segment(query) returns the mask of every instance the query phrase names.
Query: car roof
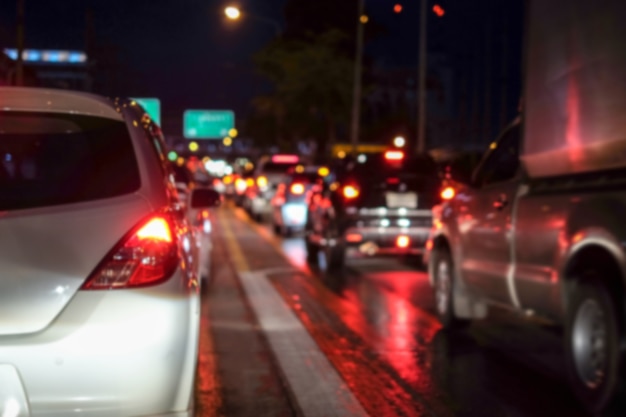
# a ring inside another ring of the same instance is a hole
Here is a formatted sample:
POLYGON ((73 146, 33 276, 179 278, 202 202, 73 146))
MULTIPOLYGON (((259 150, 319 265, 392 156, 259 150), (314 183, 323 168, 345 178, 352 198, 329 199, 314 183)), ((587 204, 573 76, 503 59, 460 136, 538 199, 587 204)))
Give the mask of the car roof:
POLYGON ((2 86, 0 89, 0 111, 33 112, 66 113, 82 115, 95 116, 122 121, 123 117, 110 100, 103 97, 87 93, 65 90, 55 89, 20 87, 12 87, 2 86))

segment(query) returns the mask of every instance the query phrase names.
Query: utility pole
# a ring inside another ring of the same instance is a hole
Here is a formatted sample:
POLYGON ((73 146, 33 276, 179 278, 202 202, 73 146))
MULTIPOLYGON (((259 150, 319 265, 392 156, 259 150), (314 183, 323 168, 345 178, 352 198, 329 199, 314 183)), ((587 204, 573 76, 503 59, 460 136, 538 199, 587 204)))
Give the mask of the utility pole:
POLYGON ((504 128, 508 122, 507 102, 508 100, 507 94, 508 86, 508 64, 508 31, 506 7, 502 7, 502 20, 501 24, 502 32, 501 40, 502 38, 501 65, 501 100, 500 107, 501 105, 500 114, 500 129, 504 128))
POLYGON ((17 0, 17 54, 18 54, 16 62, 16 86, 24 86, 24 65, 23 61, 24 43, 24 0, 17 0))
POLYGON ((357 30, 356 37, 356 50, 354 68, 353 98, 351 120, 351 143, 353 147, 353 152, 356 152, 356 147, 359 142, 360 117, 362 80, 362 62, 363 56, 364 28, 365 24, 361 19, 365 11, 365 0, 358 0, 357 30))
POLYGON ((416 151, 419 155, 425 152, 426 144, 426 98, 427 100, 426 87, 427 57, 426 45, 427 47, 427 0, 421 0, 420 23, 419 55, 418 72, 418 87, 417 98, 418 102, 417 129, 417 142, 416 151))
POLYGON ((484 27, 484 40, 485 44, 484 51, 484 66, 485 70, 484 75, 485 90, 484 91, 484 113, 483 140, 487 140, 489 144, 493 140, 492 133, 492 65, 493 61, 492 52, 492 40, 491 36, 493 29, 493 25, 489 13, 485 13, 487 21, 484 27))

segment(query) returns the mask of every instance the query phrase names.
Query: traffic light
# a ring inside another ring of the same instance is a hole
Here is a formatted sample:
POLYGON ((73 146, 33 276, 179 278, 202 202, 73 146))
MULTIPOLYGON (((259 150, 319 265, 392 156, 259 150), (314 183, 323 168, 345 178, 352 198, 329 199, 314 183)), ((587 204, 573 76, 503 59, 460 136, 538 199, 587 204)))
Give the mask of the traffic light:
POLYGON ((439 17, 443 17, 445 13, 445 11, 439 4, 435 4, 432 9, 435 14, 439 17))
POLYGON ((401 13, 403 9, 403 6, 401 4, 397 3, 398 4, 395 4, 393 9, 396 14, 401 13))

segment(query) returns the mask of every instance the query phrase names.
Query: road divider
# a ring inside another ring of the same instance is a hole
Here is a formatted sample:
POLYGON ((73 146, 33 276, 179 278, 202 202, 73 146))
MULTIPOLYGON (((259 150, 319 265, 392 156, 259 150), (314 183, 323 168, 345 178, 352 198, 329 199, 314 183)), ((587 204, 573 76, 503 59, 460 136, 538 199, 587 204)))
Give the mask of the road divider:
MULTIPOLYGON (((277 268, 266 270, 251 270, 231 226, 232 217, 223 211, 219 211, 219 219, 221 223, 224 237, 233 263, 247 297, 280 368, 303 416, 308 417, 330 417, 334 416, 351 417, 368 416, 365 410, 311 336, 268 279, 268 275, 276 272, 277 268)), ((296 269, 287 267, 284 272, 296 269)))

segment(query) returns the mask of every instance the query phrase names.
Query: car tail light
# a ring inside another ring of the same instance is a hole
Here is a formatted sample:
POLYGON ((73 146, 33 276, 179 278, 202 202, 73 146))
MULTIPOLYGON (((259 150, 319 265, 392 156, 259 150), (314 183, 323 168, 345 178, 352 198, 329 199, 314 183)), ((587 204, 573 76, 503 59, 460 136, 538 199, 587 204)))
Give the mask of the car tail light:
POLYGON ((293 183, 290 188, 290 192, 295 195, 300 195, 304 194, 305 190, 305 188, 303 184, 299 183, 293 183))
POLYGON ((104 290, 141 287, 157 284, 166 280, 172 275, 178 264, 177 244, 172 232, 172 227, 168 216, 156 215, 141 223, 122 239, 118 245, 110 252, 82 286, 82 290, 104 290))
POLYGON ((402 235, 400 236, 398 236, 396 240, 396 246, 399 248, 408 248, 410 244, 410 239, 408 236, 402 235))
POLYGON ((398 161, 403 160, 405 154, 401 151, 388 151, 386 152, 385 153, 385 159, 389 161, 398 161))
POLYGON ((400 183, 400 179, 396 177, 390 177, 392 178, 388 178, 387 181, 388 184, 398 184, 400 183))
POLYGON ((362 235, 358 233, 351 233, 346 235, 346 241, 352 243, 357 243, 362 241, 363 239, 362 235))
POLYGON ((454 198, 456 194, 455 188, 448 186, 441 191, 440 196, 443 200, 450 200, 454 198))
POLYGON ((360 193, 358 189, 355 186, 351 185, 345 185, 343 189, 343 194, 345 198, 349 199, 353 199, 358 197, 360 193))
POLYGON ((267 177, 263 176, 259 176, 257 179, 257 185, 262 188, 267 187, 268 183, 268 181, 267 177))

